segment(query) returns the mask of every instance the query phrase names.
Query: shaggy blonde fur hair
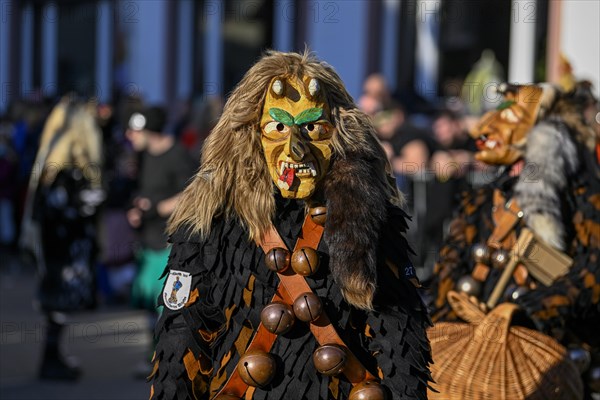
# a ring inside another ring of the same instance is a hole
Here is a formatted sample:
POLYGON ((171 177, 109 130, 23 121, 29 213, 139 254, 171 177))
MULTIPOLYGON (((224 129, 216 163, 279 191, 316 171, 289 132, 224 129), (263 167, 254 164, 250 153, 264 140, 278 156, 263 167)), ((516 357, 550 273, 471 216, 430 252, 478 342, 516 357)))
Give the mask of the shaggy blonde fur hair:
POLYGON ((74 102, 64 97, 52 111, 48 117, 42 133, 39 150, 36 159, 36 167, 43 167, 40 182, 45 185, 50 185, 61 170, 68 168, 79 168, 89 180, 93 186, 100 186, 101 180, 102 152, 101 133, 96 123, 92 104, 83 104, 74 102))
MULTIPOLYGON (((202 238, 207 238, 213 219, 218 216, 233 217, 237 216, 249 233, 251 241, 260 238, 270 228, 275 211, 274 188, 262 150, 259 124, 268 85, 274 77, 298 77, 309 76, 318 80, 331 110, 331 121, 337 129, 332 138, 333 150, 332 159, 344 159, 348 153, 360 153, 371 152, 378 159, 385 159, 385 154, 375 138, 375 131, 368 117, 357 108, 339 76, 330 65, 318 60, 306 50, 303 54, 268 51, 246 74, 231 94, 225 105, 223 114, 203 146, 200 169, 182 195, 179 204, 169 220, 168 233, 173 234, 180 226, 187 225, 191 228, 190 233, 199 233, 202 238)), ((382 170, 379 179, 385 182, 388 199, 394 204, 400 204, 403 198, 390 177, 391 169, 388 162, 386 170, 382 170)))

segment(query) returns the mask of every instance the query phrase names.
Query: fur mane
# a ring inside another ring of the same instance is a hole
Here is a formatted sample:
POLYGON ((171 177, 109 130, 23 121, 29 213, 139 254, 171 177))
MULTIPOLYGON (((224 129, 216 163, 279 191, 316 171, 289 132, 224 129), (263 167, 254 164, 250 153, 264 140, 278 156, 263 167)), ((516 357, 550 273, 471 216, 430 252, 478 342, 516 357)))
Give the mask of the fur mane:
POLYGON ((570 178, 577 173, 582 160, 594 152, 596 139, 592 129, 583 116, 583 109, 588 98, 579 91, 579 85, 572 91, 566 93, 551 85, 545 84, 540 112, 538 120, 527 136, 525 155, 527 173, 522 173, 515 187, 515 197, 525 213, 525 221, 528 227, 547 243, 557 249, 564 251, 566 247, 565 238, 566 233, 561 212, 561 192, 568 187, 570 178))

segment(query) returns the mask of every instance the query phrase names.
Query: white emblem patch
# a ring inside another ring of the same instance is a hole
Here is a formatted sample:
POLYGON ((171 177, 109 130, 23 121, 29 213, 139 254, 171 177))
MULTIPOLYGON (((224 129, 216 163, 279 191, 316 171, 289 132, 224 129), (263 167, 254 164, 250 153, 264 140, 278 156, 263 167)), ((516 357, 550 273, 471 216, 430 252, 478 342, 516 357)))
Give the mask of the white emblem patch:
POLYGON ((172 310, 178 310, 184 307, 189 298, 191 287, 192 275, 186 272, 174 270, 170 270, 163 292, 163 299, 166 307, 172 310))

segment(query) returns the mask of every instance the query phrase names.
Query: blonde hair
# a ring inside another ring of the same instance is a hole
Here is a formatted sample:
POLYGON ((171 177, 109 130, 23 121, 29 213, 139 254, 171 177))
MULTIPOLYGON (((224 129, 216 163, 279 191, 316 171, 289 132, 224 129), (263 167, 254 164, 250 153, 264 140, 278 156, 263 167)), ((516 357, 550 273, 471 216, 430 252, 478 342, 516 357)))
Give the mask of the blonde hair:
MULTIPOLYGON (((168 233, 173 234, 181 225, 188 225, 193 233, 199 233, 203 239, 208 236, 214 218, 218 216, 229 218, 237 216, 242 224, 247 229, 252 240, 259 238, 270 228, 275 211, 274 187, 262 152, 259 122, 268 85, 274 77, 298 77, 308 76, 318 80, 328 102, 331 112, 331 119, 337 130, 332 138, 333 158, 344 158, 349 153, 375 153, 374 158, 385 159, 385 154, 375 138, 375 131, 368 117, 357 108, 339 76, 330 65, 318 60, 306 50, 303 54, 268 51, 246 74, 227 100, 221 118, 205 142, 202 150, 201 167, 190 184, 184 191, 177 207, 169 220, 168 233)), ((386 177, 379 177, 387 181, 390 200, 395 203, 401 203, 401 195, 394 184, 386 177)), ((388 164, 387 172, 392 173, 388 164)))
POLYGON ((64 97, 52 111, 46 121, 42 134, 38 153, 36 157, 36 167, 42 167, 40 183, 44 185, 50 185, 60 171, 70 168, 76 168, 82 171, 85 177, 91 182, 92 186, 100 186, 101 180, 102 154, 102 138, 100 130, 96 123, 93 109, 94 105, 77 103, 64 97))

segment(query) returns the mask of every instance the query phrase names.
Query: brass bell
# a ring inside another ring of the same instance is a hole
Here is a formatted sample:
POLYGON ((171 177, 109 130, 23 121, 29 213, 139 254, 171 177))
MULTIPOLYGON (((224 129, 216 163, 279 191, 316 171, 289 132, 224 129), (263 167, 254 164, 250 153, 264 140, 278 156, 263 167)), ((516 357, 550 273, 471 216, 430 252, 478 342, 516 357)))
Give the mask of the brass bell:
POLYGON ((508 262, 510 257, 509 252, 503 249, 498 249, 492 253, 491 260, 491 262, 494 268, 504 268, 504 267, 508 262))
POLYGON ((475 262, 484 264, 488 264, 489 262, 490 253, 488 248, 486 244, 480 243, 473 245, 471 252, 473 258, 475 262))
POLYGON ((309 212, 312 219, 315 223, 323 227, 326 221, 327 208, 323 206, 318 206, 310 209, 309 212))
POLYGON ((290 252, 286 249, 277 247, 272 249, 266 254, 265 259, 265 263, 268 269, 275 272, 283 272, 289 267, 290 263, 290 252))
POLYGON ((308 276, 314 274, 318 270, 320 262, 318 253, 313 249, 309 247, 303 247, 293 252, 291 259, 291 265, 293 270, 298 274, 304 276, 308 276))
POLYGON ((273 302, 264 307, 261 313, 261 321, 264 327, 270 332, 276 334, 282 334, 288 332, 293 326, 295 321, 295 317, 291 307, 288 305, 281 302, 273 302))
POLYGON ((332 376, 337 375, 342 372, 347 360, 347 355, 344 348, 335 344, 326 344, 328 345, 323 345, 317 348, 313 354, 313 362, 318 372, 327 376, 332 376))
POLYGON ((568 358, 575 364, 581 374, 585 372, 589 367, 591 363, 591 357, 590 353, 586 349, 579 347, 572 347, 567 350, 568 358))
POLYGON ((461 292, 463 292, 471 296, 478 296, 481 290, 481 283, 469 275, 465 275, 458 280, 456 284, 456 288, 461 292))
POLYGON ((322 304, 319 298, 313 292, 307 292, 302 294, 294 301, 293 306, 293 310, 296 317, 302 321, 307 322, 315 321, 319 317, 322 312, 322 304))
POLYGON ((528 292, 529 292, 528 288, 524 286, 516 286, 518 287, 511 286, 507 291, 507 300, 510 301, 515 301, 528 292))
POLYGON ((267 352, 260 350, 250 350, 241 357, 237 366, 237 370, 241 378, 247 385, 255 387, 262 387, 267 385, 271 382, 275 375, 276 363, 273 357, 267 352))
POLYGON ((354 387, 351 391, 349 396, 349 400, 385 400, 387 397, 386 392, 383 387, 378 382, 372 381, 364 381, 354 387))

